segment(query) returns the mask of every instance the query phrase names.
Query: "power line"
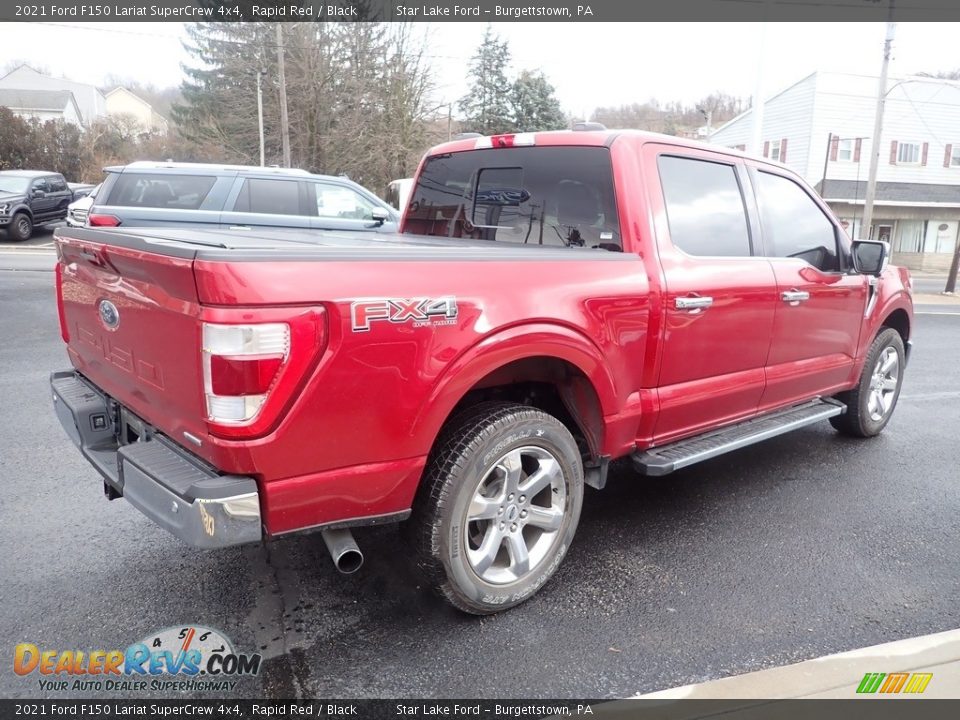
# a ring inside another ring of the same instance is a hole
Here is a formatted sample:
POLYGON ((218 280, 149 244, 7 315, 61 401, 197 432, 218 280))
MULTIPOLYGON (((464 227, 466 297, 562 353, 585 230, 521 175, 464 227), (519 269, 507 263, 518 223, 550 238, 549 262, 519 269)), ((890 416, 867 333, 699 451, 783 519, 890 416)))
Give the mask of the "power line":
MULTIPOLYGON (((124 35, 167 39, 182 43, 185 38, 181 36, 163 35, 132 30, 97 27, 64 23, 42 22, 36 22, 32 25, 40 25, 71 30, 79 30, 110 33, 124 35)), ((223 38, 211 38, 215 42, 230 44, 241 46, 249 46, 265 48, 277 48, 278 44, 274 41, 251 42, 242 40, 223 38)), ((432 59, 464 60, 464 58, 457 56, 430 54, 425 54, 421 57, 432 59)), ((317 46, 307 46, 288 43, 284 42, 285 49, 315 50, 317 46)))

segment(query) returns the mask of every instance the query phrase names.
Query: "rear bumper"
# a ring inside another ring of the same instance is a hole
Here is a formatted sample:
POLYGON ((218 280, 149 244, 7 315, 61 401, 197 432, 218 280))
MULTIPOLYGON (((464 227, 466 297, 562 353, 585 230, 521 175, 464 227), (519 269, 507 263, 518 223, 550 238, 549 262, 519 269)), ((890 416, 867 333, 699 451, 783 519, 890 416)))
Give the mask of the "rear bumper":
POLYGON ((50 380, 55 411, 67 434, 85 457, 103 476, 108 497, 123 496, 149 518, 185 542, 199 548, 217 548, 259 541, 263 536, 258 487, 252 477, 219 474, 198 458, 135 419, 138 441, 121 445, 117 438, 127 434, 127 427, 118 430, 118 425, 127 425, 131 416, 122 414, 122 408, 73 370, 52 373, 50 380))

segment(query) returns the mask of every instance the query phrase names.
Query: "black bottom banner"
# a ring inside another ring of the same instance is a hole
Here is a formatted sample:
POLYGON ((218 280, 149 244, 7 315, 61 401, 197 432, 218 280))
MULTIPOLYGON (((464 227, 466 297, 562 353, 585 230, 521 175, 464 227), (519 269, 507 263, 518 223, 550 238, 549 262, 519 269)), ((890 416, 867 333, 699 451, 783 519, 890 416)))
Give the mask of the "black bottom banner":
POLYGON ((199 699, 163 700, 0 700, 0 718, 206 718, 360 718, 366 719, 395 718, 415 718, 422 720, 437 718, 522 718, 532 720, 551 718, 596 718, 600 720, 694 720, 700 718, 716 718, 720 720, 790 720, 794 718, 815 718, 819 720, 891 720, 905 718, 912 720, 940 720, 960 717, 960 700, 931 700, 875 697, 849 700, 662 700, 643 699, 623 700, 356 700, 219 700, 199 699))

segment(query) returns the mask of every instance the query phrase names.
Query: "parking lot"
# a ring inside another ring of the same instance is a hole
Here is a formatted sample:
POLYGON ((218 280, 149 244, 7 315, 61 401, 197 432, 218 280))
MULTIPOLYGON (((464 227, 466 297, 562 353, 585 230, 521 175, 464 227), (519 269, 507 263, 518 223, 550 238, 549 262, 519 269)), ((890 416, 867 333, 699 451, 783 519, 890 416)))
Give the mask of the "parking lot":
MULTIPOLYGON (((338 576, 318 534, 290 538, 272 544, 208 552, 192 551, 122 501, 106 502, 96 473, 77 453, 53 416, 47 384, 48 373, 69 365, 58 333, 52 273, 32 269, 49 261, 42 259, 0 273, 4 420, 0 425, 0 464, 4 485, 0 524, 0 632, 9 642, 0 676, 0 694, 9 697, 57 696, 12 673, 8 655, 19 641, 57 649, 119 649, 161 628, 194 623, 222 630, 241 652, 262 652, 266 661, 258 678, 241 681, 236 694, 251 697, 618 697, 735 674, 857 647, 955 628, 960 624, 960 551, 955 529, 960 509, 956 452, 960 415, 960 308, 924 305, 916 320, 915 349, 898 409, 886 432, 871 442, 840 438, 826 422, 658 479, 640 478, 621 466, 604 492, 589 491, 576 540, 557 577, 528 603, 502 615, 481 619, 461 615, 419 589, 395 527, 357 530, 356 537, 368 560, 357 576, 338 576)), ((42 232, 16 254, 51 241, 42 232)))

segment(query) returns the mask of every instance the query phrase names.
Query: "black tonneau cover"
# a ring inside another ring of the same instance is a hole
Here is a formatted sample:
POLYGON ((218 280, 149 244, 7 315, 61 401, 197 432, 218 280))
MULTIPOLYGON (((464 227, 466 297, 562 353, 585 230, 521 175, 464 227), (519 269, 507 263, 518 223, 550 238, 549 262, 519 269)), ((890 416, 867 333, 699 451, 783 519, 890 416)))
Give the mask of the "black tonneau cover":
POLYGON ((461 260, 583 260, 586 253, 591 260, 636 259, 631 255, 599 249, 557 247, 430 236, 293 229, 261 229, 245 230, 155 227, 139 228, 58 228, 54 234, 55 239, 66 238, 140 250, 180 258, 228 261, 302 260, 307 261, 456 259, 461 260))

